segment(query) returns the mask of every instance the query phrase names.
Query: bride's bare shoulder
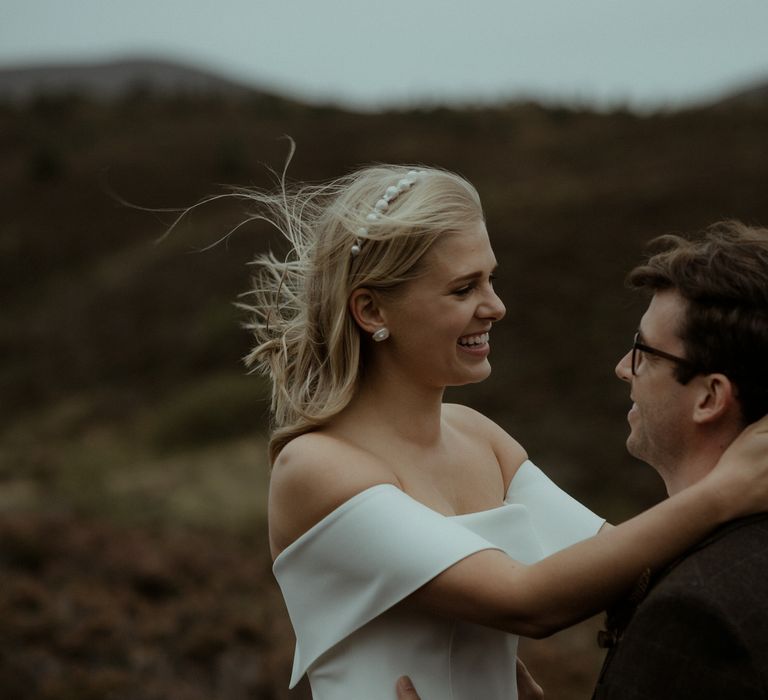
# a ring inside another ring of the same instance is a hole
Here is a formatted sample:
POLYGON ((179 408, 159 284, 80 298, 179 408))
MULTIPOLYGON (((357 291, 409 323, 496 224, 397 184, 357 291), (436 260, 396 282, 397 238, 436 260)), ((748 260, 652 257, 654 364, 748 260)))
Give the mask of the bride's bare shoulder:
POLYGON ((318 522, 353 496, 377 484, 399 484, 390 467, 380 459, 360 448, 332 435, 318 431, 302 435, 290 441, 280 452, 273 466, 270 480, 269 509, 270 543, 274 556, 318 522))

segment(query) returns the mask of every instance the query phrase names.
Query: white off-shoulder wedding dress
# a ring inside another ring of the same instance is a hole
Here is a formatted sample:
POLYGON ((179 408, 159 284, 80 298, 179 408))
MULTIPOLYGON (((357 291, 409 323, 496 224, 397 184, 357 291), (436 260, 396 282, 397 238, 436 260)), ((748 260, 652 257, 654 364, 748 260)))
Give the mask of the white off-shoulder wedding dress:
POLYGON ((396 679, 403 674, 410 675, 423 700, 513 700, 517 697, 515 664, 518 636, 454 619, 404 609, 396 604, 457 561, 484 549, 499 549, 520 562, 530 564, 596 533, 604 521, 558 488, 529 460, 514 475, 502 506, 490 510, 456 516, 444 516, 419 503, 393 485, 376 485, 352 497, 295 541, 275 559, 273 571, 282 590, 297 640, 290 688, 307 672, 314 700, 394 700, 396 679))

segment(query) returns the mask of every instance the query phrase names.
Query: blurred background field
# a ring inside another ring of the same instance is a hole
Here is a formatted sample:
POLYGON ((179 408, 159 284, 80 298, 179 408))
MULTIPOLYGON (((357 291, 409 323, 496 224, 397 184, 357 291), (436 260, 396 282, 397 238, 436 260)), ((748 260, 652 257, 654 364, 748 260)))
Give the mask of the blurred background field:
MULTIPOLYGON (((613 375, 614 364, 626 350, 645 303, 622 288, 624 276, 654 235, 694 231, 725 217, 768 225, 768 94, 764 86, 708 105, 641 115, 627 109, 604 110, 515 102, 480 108, 427 107, 362 113, 244 89, 160 90, 149 81, 107 97, 78 90, 0 102, 0 407, 0 697, 27 700, 308 698, 307 688, 286 691, 293 640, 271 573, 265 537, 267 384, 240 364, 249 344, 235 300, 248 286, 247 262, 256 252, 281 245, 274 233, 255 223, 204 252, 246 214, 232 201, 199 208, 159 242, 176 214, 140 210, 186 207, 228 185, 270 186, 267 167, 282 167, 290 134, 299 146, 288 178, 320 180, 375 161, 436 164, 466 175, 480 190, 500 267, 498 287, 509 314, 493 335, 493 376, 483 384, 450 391, 450 398, 484 411, 523 443, 535 461, 584 503, 617 522, 664 496, 658 477, 624 453, 628 391, 613 375)), ((593 642, 600 621, 593 620, 545 641, 524 644, 524 657, 551 698, 588 698, 602 655, 593 642)))

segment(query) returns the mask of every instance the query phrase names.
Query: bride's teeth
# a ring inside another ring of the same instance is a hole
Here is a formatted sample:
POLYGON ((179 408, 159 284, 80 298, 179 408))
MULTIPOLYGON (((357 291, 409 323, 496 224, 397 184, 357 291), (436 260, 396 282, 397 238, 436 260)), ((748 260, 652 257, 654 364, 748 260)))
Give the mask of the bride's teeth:
POLYGON ((488 340, 489 336, 487 332, 479 335, 469 336, 459 340, 459 344, 467 346, 478 345, 485 344, 488 340))

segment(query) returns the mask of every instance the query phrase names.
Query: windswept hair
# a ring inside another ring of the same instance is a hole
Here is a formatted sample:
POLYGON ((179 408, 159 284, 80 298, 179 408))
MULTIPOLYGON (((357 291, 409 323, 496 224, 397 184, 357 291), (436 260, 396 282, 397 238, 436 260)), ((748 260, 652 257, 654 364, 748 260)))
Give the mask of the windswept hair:
POLYGON ((768 229, 747 226, 737 221, 724 221, 707 228, 699 237, 689 239, 671 235, 659 237, 650 243, 656 251, 648 260, 631 271, 627 282, 632 288, 654 291, 674 289, 688 302, 682 328, 678 329, 690 365, 676 365, 676 379, 685 384, 699 373, 723 372, 735 384, 745 423, 753 422, 768 413, 768 229))
POLYGON ((274 460, 288 441, 324 425, 347 406, 356 392, 364 368, 363 337, 349 310, 350 293, 363 286, 383 294, 395 293, 398 286, 422 273, 422 258, 439 236, 463 230, 483 220, 482 206, 474 187, 458 175, 440 169, 401 165, 378 165, 364 168, 323 184, 287 185, 284 171, 274 191, 238 190, 255 210, 252 218, 265 219, 284 235, 290 246, 288 257, 281 259, 271 252, 255 258, 251 290, 244 295, 248 302, 240 305, 251 315, 247 326, 254 335, 254 346, 244 360, 249 368, 269 376, 272 382, 270 459, 274 460), (414 185, 397 197, 376 223, 366 220, 388 187, 396 184, 413 169, 421 171, 414 185), (368 228, 357 257, 350 253, 361 226, 368 228))

